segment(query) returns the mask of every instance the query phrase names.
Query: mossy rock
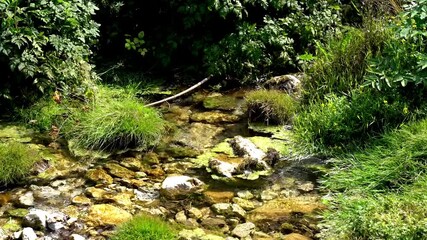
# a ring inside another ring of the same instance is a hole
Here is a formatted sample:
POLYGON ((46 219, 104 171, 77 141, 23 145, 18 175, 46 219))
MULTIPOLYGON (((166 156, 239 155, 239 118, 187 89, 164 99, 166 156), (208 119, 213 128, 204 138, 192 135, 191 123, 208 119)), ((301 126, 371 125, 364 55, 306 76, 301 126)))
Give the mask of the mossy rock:
POLYGON ((282 156, 290 154, 292 149, 290 148, 292 147, 288 142, 281 140, 277 139, 273 139, 266 137, 258 136, 254 136, 256 137, 249 137, 248 139, 252 142, 260 149, 265 152, 267 152, 269 148, 272 148, 278 151, 282 156))
POLYGON ((268 136, 275 139, 288 140, 292 138, 292 133, 291 131, 286 129, 284 125, 268 125, 261 123, 250 123, 248 127, 248 129, 252 131, 257 134, 263 135, 264 136, 268 136))
POLYGON ((204 98, 203 104, 204 108, 208 109, 217 110, 228 110, 228 111, 236 109, 239 106, 238 99, 234 97, 230 96, 212 96, 205 99, 204 98))
POLYGON ((12 217, 22 218, 26 216, 29 212, 29 210, 28 209, 18 208, 16 209, 12 209, 7 211, 7 214, 12 217))

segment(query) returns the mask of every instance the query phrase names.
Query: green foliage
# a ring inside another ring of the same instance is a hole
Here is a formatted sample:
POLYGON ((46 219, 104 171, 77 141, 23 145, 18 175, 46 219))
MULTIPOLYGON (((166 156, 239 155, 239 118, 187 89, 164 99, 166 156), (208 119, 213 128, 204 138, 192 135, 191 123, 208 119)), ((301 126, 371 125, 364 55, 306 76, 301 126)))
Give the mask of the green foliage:
POLYGON ((97 95, 94 103, 90 110, 84 112, 77 118, 78 122, 66 130, 66 135, 68 139, 72 139, 81 147, 92 149, 110 150, 140 147, 147 147, 156 144, 164 132, 165 128, 165 122, 156 110, 151 108, 146 107, 134 97, 132 93, 117 89, 101 88, 97 95))
POLYGON ((95 14, 96 6, 89 1, 80 0, 58 1, 51 1, 47 0, 35 1, 3 0, 0 4, 0 62, 5 62, 13 72, 21 74, 7 80, 6 84, 15 88, 35 84, 40 91, 68 85, 77 86, 96 77, 92 71, 92 66, 88 64, 88 58, 91 54, 90 45, 98 35, 98 24, 91 20, 91 16, 95 14))
POLYGON ((384 21, 371 19, 372 20, 365 19, 364 27, 361 29, 349 27, 345 29, 341 33, 324 45, 317 43, 316 58, 314 62, 306 69, 307 78, 303 83, 303 97, 306 101, 310 102, 323 99, 326 95, 331 93, 348 95, 351 90, 356 88, 364 82, 365 71, 368 65, 368 59, 372 56, 380 52, 385 41, 391 37, 391 33, 387 28, 384 21))
POLYGON ((371 89, 361 89, 353 91, 349 97, 330 95, 324 101, 320 101, 312 104, 304 111, 298 114, 294 121, 295 137, 309 150, 320 150, 325 151, 338 150, 344 147, 352 147, 352 145, 363 145, 371 137, 381 133, 388 128, 393 128, 399 125, 410 117, 411 110, 397 94, 389 93, 387 95, 371 89))
POLYGON ((5 143, 0 143, 0 184, 6 184, 15 183, 19 181, 24 177, 28 175, 34 163, 40 159, 37 153, 30 149, 24 144, 16 142, 7 142, 5 143))
POLYGON ((375 58, 370 62, 370 66, 368 80, 375 88, 382 89, 386 86, 391 87, 399 84, 404 87, 409 84, 412 86, 422 85, 427 86, 427 7, 427 0, 420 0, 418 1, 412 1, 411 4, 404 6, 405 11, 400 15, 394 28, 395 36, 388 43, 382 55, 375 58))
POLYGON ((71 110, 68 102, 62 102, 60 105, 50 98, 43 98, 38 101, 31 106, 27 108, 20 110, 19 113, 20 117, 27 123, 29 123, 34 127, 40 131, 48 131, 52 129, 52 125, 59 127, 63 125, 68 117, 71 115, 71 110))
POLYGON ((249 113, 251 119, 256 120, 260 118, 264 121, 268 123, 280 123, 282 124, 290 121, 297 109, 297 103, 292 97, 285 93, 277 90, 255 90, 257 91, 252 91, 246 94, 246 103, 249 113))
POLYGON ((336 167, 330 174, 329 178, 325 181, 324 186, 333 191, 335 198, 330 204, 330 211, 325 214, 323 237, 327 239, 425 239, 427 235, 426 220, 427 214, 425 189, 427 185, 427 119, 407 126, 400 129, 386 134, 369 148, 363 151, 336 160, 336 167))
POLYGON ((135 217, 130 221, 121 225, 118 229, 116 234, 112 236, 111 240, 171 240, 177 238, 176 229, 162 220, 158 218, 152 216, 144 215, 140 215, 135 217))
POLYGON ((338 9, 326 1, 285 1, 242 1, 242 3, 232 4, 230 0, 220 4, 216 1, 216 6, 222 16, 233 13, 241 20, 237 27, 237 32, 233 32, 206 50, 205 60, 209 74, 237 77, 253 81, 257 77, 274 72, 280 72, 287 68, 297 68, 297 55, 310 50, 311 43, 317 40, 322 41, 333 31, 333 27, 339 24, 338 9), (262 22, 250 22, 250 13, 246 12, 248 6, 256 6, 270 12, 265 14, 262 22), (279 17, 273 17, 277 11, 279 17))
MULTIPOLYGON (((138 52, 143 56, 146 54, 147 50, 147 49, 143 47, 143 46, 145 42, 143 38, 144 38, 144 32, 142 31, 138 33, 137 37, 132 38, 128 38, 126 39, 125 48, 129 50, 133 50, 138 52)), ((128 37, 130 37, 130 35, 125 35, 128 37)))

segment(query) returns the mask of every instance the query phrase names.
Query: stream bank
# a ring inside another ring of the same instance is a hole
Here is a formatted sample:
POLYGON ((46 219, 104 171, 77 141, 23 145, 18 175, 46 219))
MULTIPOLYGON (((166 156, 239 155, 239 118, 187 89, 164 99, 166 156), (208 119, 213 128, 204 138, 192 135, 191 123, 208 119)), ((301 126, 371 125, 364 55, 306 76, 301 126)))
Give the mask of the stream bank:
POLYGON ((39 239, 108 239, 114 231, 114 227, 139 213, 158 215, 183 226, 179 239, 316 239, 318 214, 324 207, 321 203, 321 196, 316 189, 318 177, 325 163, 321 159, 307 156, 295 156, 291 142, 292 126, 275 126, 249 125, 243 103, 244 90, 224 95, 200 91, 172 104, 164 104, 159 107, 167 120, 174 124, 169 135, 164 138, 159 145, 147 152, 133 151, 113 155, 84 152, 68 152, 66 144, 62 140, 53 141, 47 136, 42 136, 24 127, 13 124, 0 123, 0 141, 11 139, 24 143, 40 153, 42 160, 37 163, 26 184, 4 189, 0 194, 0 239, 20 239, 32 229, 39 239), (246 163, 245 157, 238 154, 233 147, 232 140, 237 138, 247 139, 257 149, 267 154, 271 153, 270 169, 251 170, 246 163), (214 159, 220 164, 213 164, 214 159), (213 166, 228 166, 219 168, 213 166))

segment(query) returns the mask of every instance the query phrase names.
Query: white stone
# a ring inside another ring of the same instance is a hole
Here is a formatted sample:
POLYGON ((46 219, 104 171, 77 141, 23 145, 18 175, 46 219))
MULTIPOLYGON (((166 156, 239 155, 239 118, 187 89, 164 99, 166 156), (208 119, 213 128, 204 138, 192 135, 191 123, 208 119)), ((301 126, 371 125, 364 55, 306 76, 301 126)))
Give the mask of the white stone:
POLYGON ((251 222, 247 222, 247 223, 240 224, 235 227, 232 231, 232 235, 240 238, 244 238, 249 236, 253 233, 255 228, 255 224, 251 222))
POLYGON ((30 209, 29 213, 24 217, 24 224, 29 227, 31 227, 38 230, 43 230, 46 228, 47 218, 48 213, 45 211, 38 209, 30 209))
POLYGON ((26 207, 29 207, 34 206, 34 199, 33 192, 29 191, 19 197, 18 202, 19 200, 19 205, 26 207))
POLYGON ((22 240, 36 240, 37 238, 37 236, 33 229, 29 227, 27 227, 22 230, 22 236, 21 234, 22 240))
POLYGON ((77 234, 73 234, 70 236, 70 240, 84 240, 87 239, 82 236, 77 234))
POLYGON ((198 179, 187 176, 168 176, 163 182, 161 186, 162 193, 167 196, 172 198, 176 197, 180 195, 184 195, 193 193, 198 192, 203 189, 202 188, 204 184, 204 183, 198 179))

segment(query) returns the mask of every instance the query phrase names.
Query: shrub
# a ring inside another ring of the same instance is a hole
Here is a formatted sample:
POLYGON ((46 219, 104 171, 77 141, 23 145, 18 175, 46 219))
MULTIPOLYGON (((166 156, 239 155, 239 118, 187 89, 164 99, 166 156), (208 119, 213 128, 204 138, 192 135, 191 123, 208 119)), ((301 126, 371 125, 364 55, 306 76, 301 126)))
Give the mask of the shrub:
MULTIPOLYGON (((76 0, 64 1, 25 1, 7 0, 0 2, 0 63, 5 62, 13 72, 3 84, 16 90, 34 84, 42 91, 46 89, 54 89, 59 86, 64 87, 68 85, 80 87, 83 82, 89 81, 96 77, 92 71, 92 66, 88 64, 87 59, 91 53, 90 45, 98 35, 98 24, 91 20, 91 16, 95 14, 96 6, 89 1, 76 0)), ((17 97, 13 95, 8 97, 17 97)))
POLYGON ((303 84, 303 97, 306 102, 310 102, 323 99, 328 94, 332 93, 345 95, 350 93, 350 91, 356 88, 364 83, 364 78, 369 58, 374 55, 378 54, 386 40, 390 38, 390 32, 384 21, 378 20, 366 20, 363 29, 349 27, 332 39, 325 45, 317 43, 316 57, 315 61, 306 70, 307 77, 303 84))
POLYGON ((356 145, 364 145, 369 138, 378 135, 389 128, 393 128, 399 125, 410 117, 411 109, 396 95, 392 93, 385 94, 371 89, 363 89, 352 92, 350 97, 330 95, 323 101, 311 104, 306 110, 298 114, 294 121, 295 135, 298 140, 310 151, 323 150, 321 151, 337 150, 344 147, 353 147, 356 145))
POLYGON ((6 184, 15 183, 19 181, 29 173, 33 165, 39 158, 37 153, 30 149, 24 144, 15 142, 7 142, 5 143, 0 143, 0 184, 6 184))
POLYGON ((112 240, 169 240, 176 239, 175 229, 162 220, 158 218, 151 216, 144 215, 140 215, 135 217, 130 221, 118 227, 117 233, 112 236, 112 240))
POLYGON ((427 213, 427 198, 424 190, 427 186, 427 120, 423 120, 386 134, 380 139, 372 143, 371 148, 335 160, 336 166, 324 182, 324 186, 334 193, 335 198, 331 203, 331 210, 325 214, 323 237, 329 239, 425 239, 427 235, 426 221, 427 213))
POLYGON ((248 108, 249 114, 251 119, 256 120, 260 118, 268 123, 270 122, 275 123, 285 123, 290 121, 296 111, 297 107, 297 102, 290 96, 286 93, 276 90, 257 90, 246 93, 246 104, 248 108))
POLYGON ((92 149, 109 150, 138 147, 147 147, 152 145, 159 141, 165 129, 165 122, 161 117, 159 113, 154 109, 146 107, 129 93, 122 90, 101 88, 91 109, 83 113, 77 118, 78 122, 67 130, 66 134, 67 138, 72 139, 80 146, 85 148, 92 149))

